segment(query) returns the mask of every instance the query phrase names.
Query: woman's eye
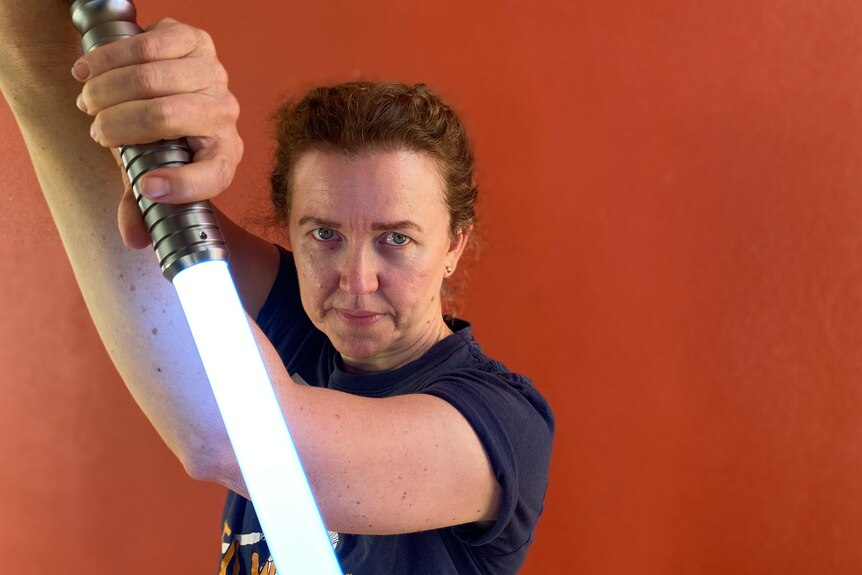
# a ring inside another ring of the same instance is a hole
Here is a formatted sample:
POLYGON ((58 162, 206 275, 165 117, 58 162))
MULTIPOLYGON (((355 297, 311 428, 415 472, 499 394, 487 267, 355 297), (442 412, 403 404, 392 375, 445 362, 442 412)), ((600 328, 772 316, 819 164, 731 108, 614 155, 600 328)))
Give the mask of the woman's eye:
POLYGON ((335 238, 335 234, 334 230, 326 228, 315 228, 311 233, 314 238, 320 241, 329 241, 335 238))
POLYGON ((400 246, 408 244, 411 240, 408 236, 395 232, 390 232, 385 238, 385 242, 392 245, 400 246))

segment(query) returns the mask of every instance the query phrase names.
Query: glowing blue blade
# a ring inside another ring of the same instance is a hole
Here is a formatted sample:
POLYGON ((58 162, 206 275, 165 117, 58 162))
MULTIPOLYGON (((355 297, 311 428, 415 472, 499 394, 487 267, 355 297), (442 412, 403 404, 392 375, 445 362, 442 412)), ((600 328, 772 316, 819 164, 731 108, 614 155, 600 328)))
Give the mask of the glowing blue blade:
POLYGON ((173 281, 197 346, 247 487, 259 518, 269 549, 279 573, 285 575, 342 575, 328 535, 324 526, 247 319, 224 260, 200 263, 178 273, 173 281))

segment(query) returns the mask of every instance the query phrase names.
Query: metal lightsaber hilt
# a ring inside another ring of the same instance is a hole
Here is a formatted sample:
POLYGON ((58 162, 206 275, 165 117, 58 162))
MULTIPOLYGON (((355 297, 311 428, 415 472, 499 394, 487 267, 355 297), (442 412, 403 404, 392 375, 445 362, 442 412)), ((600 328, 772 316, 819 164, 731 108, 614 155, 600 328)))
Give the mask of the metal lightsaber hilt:
MULTIPOLYGON (((227 249, 212 206, 207 200, 186 204, 167 204, 154 202, 141 195, 139 187, 142 177, 153 170, 165 167, 178 167, 192 162, 192 152, 186 140, 182 138, 140 145, 120 146, 120 154, 135 196, 150 235, 163 275, 170 281, 182 270, 204 261, 227 260, 227 249)), ((143 30, 136 24, 136 10, 131 0, 72 0, 71 11, 73 23, 82 35, 81 45, 85 53, 112 42, 138 34, 143 30)))

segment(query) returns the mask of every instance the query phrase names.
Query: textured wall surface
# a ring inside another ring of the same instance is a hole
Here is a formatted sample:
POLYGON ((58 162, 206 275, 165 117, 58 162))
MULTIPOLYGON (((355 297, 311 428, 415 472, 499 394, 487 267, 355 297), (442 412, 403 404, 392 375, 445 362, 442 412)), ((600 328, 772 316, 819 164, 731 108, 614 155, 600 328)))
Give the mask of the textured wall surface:
MULTIPOLYGON (((546 509, 524 574, 857 573, 862 569, 862 158, 862 3, 848 1, 598 2, 388 1, 289 4, 268 0, 233 2, 139 0, 142 22, 170 15, 211 31, 243 109, 240 128, 248 150, 235 185, 220 203, 229 214, 250 222, 266 207, 267 116, 283 96, 317 84, 359 78, 429 83, 462 114, 473 138, 480 167, 482 250, 462 306, 488 352, 533 377, 556 411, 558 432, 546 509)), ((8 108, 0 107, 0 464, 4 571, 24 575, 48 572, 207 573, 216 571, 222 488, 190 481, 129 398, 99 343, 48 215, 8 108)))

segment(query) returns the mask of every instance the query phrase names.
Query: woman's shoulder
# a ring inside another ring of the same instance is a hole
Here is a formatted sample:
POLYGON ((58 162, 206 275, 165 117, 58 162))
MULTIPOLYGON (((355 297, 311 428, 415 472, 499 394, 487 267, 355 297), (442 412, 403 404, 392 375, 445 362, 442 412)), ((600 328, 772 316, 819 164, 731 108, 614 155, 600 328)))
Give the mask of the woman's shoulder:
POLYGON ((447 323, 453 330, 451 350, 455 353, 450 353, 450 361, 446 364, 457 373, 471 373, 475 370, 475 375, 486 374, 492 380, 500 379, 515 385, 524 385, 533 387, 531 378, 526 374, 511 370, 501 359, 488 355, 477 339, 472 326, 469 322, 460 318, 456 319, 446 318, 447 323))
POLYGON ((495 405, 497 409, 519 407, 519 411, 524 410, 525 417, 529 412, 540 417, 553 430, 553 416, 548 403, 528 375, 510 369, 503 361, 487 354, 477 340, 470 323, 462 319, 454 320, 447 318, 447 322, 454 332, 437 352, 441 358, 425 391, 451 401, 466 402, 484 401, 495 405))

